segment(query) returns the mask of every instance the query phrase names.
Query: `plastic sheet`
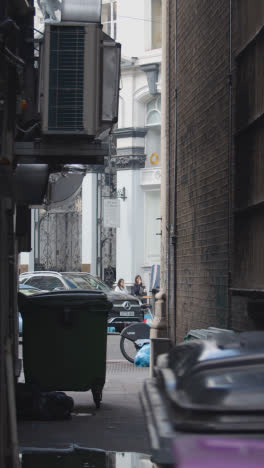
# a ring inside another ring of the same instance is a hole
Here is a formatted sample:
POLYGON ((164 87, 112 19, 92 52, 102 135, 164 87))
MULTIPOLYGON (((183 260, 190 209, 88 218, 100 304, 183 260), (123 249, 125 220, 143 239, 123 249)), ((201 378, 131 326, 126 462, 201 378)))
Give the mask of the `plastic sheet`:
POLYGON ((37 2, 42 13, 43 17, 45 21, 53 21, 57 22, 61 20, 61 14, 62 2, 59 0, 37 0, 37 2))
POLYGON ((134 362, 136 366, 141 367, 149 367, 150 363, 150 344, 145 344, 136 354, 134 362))
POLYGON ((17 415, 19 420, 45 420, 43 421, 70 419, 74 406, 74 400, 63 392, 40 392, 37 386, 19 383, 16 388, 16 397, 17 415))

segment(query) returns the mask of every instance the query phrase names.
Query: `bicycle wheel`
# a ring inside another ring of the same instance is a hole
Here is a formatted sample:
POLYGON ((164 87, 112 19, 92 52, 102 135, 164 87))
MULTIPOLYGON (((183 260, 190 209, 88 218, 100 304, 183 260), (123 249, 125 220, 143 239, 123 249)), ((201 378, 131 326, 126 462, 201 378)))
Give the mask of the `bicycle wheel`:
POLYGON ((136 346, 135 342, 130 340, 123 336, 121 336, 120 343, 120 349, 123 355, 129 362, 134 363, 134 359, 139 348, 136 346))

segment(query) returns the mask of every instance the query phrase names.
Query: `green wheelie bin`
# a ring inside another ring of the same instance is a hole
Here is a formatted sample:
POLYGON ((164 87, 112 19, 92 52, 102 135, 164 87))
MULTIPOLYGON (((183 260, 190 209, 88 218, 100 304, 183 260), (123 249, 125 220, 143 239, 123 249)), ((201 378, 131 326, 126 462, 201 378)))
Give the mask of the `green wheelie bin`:
POLYGON ((91 390, 97 408, 99 408, 102 397, 102 391, 105 383, 106 361, 107 317, 112 305, 103 292, 90 290, 71 290, 27 296, 19 294, 19 307, 23 320, 23 359, 25 379, 26 384, 34 384, 42 391, 84 391, 91 390))

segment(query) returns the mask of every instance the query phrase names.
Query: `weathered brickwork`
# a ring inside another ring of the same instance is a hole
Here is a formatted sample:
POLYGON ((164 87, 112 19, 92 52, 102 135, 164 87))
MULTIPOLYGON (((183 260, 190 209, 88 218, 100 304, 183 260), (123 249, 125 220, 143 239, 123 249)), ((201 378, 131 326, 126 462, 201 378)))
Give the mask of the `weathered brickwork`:
POLYGON ((211 326, 231 327, 237 330, 264 328, 264 259, 263 236, 264 226, 263 189, 264 167, 264 122, 263 63, 264 39, 262 34, 264 22, 264 0, 236 0, 167 0, 167 52, 166 85, 167 107, 166 121, 167 159, 167 197, 166 230, 162 240, 166 258, 167 276, 165 283, 168 295, 168 317, 169 333, 172 341, 181 340, 189 329, 211 326))
POLYGON ((263 295, 264 283, 264 252, 263 243, 264 221, 264 186, 263 182, 264 174, 264 87, 263 80, 264 66, 263 62, 264 44, 263 30, 264 20, 264 4, 262 0, 233 0, 233 51, 235 84, 234 141, 235 145, 234 164, 234 238, 232 284, 236 294, 232 299, 232 317, 231 326, 236 329, 264 329, 264 299, 263 295))
MULTIPOLYGON (((228 157, 229 129, 229 0, 179 0, 170 4, 177 4, 177 38, 177 67, 176 76, 177 98, 177 134, 173 128, 175 120, 175 109, 172 95, 170 101, 170 125, 167 125, 170 136, 170 181, 169 214, 170 221, 169 231, 176 236, 176 257, 175 264, 173 260, 174 248, 172 242, 170 252, 172 257, 169 294, 173 297, 173 291, 176 283, 176 338, 181 341, 188 329, 205 327, 211 325, 222 327, 227 326, 228 312, 228 279, 229 183, 228 173, 229 161, 228 157), (175 216, 174 171, 175 155, 176 153, 177 163, 176 223, 175 216), (176 152, 173 133, 178 135, 176 152), (176 281, 174 275, 174 265, 176 265, 176 281)), ((173 332, 175 311, 175 302, 169 296, 169 311, 171 336, 174 340, 173 332)), ((174 63, 175 45, 171 40, 170 65, 174 63)), ((170 87, 175 83, 171 77, 170 87)), ((174 17, 170 19, 175 24, 174 17)))
POLYGON ((173 231, 173 211, 169 209, 175 185, 174 182, 174 165, 175 139, 176 135, 175 128, 176 76, 175 69, 176 32, 175 25, 175 7, 176 3, 170 0, 167 0, 165 12, 167 16, 166 35, 163 40, 166 58, 166 68, 163 61, 163 93, 165 90, 166 98, 165 104, 166 106, 166 126, 165 130, 166 152, 166 165, 163 169, 166 173, 166 196, 167 200, 165 213, 163 213, 162 228, 161 257, 162 257, 161 266, 161 283, 168 293, 168 328, 170 336, 174 336, 175 332, 175 313, 174 300, 175 302, 174 291, 175 265, 174 258, 174 247, 171 242, 171 234, 173 231))

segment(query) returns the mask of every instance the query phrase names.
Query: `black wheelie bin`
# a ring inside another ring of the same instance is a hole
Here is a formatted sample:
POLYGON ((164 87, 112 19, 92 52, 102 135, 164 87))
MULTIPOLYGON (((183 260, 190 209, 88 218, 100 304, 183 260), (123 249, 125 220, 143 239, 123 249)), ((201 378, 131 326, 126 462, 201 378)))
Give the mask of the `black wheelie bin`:
POLYGON ((84 391, 91 390, 97 408, 99 408, 105 381, 106 363, 107 315, 112 306, 103 292, 95 291, 79 291, 52 292, 27 297, 19 293, 19 307, 23 320, 23 359, 25 379, 26 384, 34 384, 42 391, 84 391))
POLYGON ((209 327, 206 329, 193 329, 188 332, 184 339, 184 341, 189 341, 195 339, 206 339, 211 338, 215 335, 228 335, 230 336, 235 334, 235 331, 227 329, 222 329, 214 327, 209 327))

